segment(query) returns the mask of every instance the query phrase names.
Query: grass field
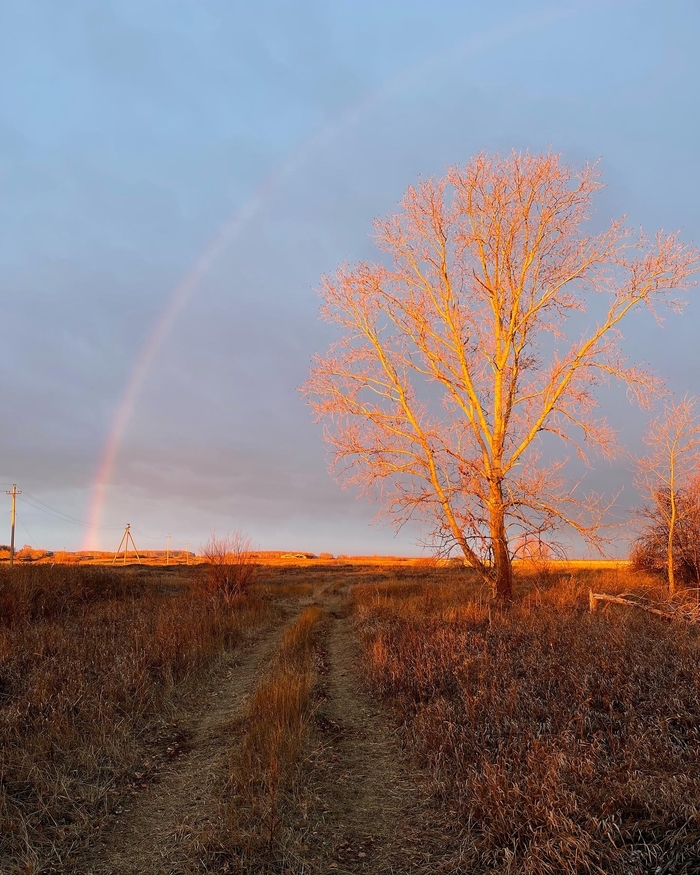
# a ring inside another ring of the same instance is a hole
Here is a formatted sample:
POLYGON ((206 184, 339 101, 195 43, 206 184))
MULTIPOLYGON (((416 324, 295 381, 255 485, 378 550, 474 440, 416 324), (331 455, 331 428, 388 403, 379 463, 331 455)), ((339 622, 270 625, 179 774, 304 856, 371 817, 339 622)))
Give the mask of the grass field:
POLYGON ((514 605, 499 607, 468 571, 424 561, 376 561, 288 560, 263 567, 251 592, 225 604, 209 590, 204 566, 104 568, 35 564, 0 570, 0 871, 4 874, 70 873, 327 872, 684 873, 700 872, 700 680, 700 636, 697 625, 655 617, 635 608, 607 604, 590 614, 587 592, 636 592, 661 603, 665 595, 657 580, 633 574, 623 563, 520 565, 514 605))
POLYGON ((666 622, 637 610, 617 607, 598 615, 587 612, 587 590, 653 592, 656 583, 615 568, 590 569, 552 573, 545 579, 520 580, 520 600, 508 610, 493 606, 478 583, 456 586, 429 579, 400 578, 356 587, 353 592, 363 637, 367 670, 375 690, 396 710, 406 744, 431 775, 433 792, 445 812, 445 822, 454 825, 467 871, 530 872, 700 872, 700 686, 697 669, 700 658, 700 640, 696 627, 666 622))

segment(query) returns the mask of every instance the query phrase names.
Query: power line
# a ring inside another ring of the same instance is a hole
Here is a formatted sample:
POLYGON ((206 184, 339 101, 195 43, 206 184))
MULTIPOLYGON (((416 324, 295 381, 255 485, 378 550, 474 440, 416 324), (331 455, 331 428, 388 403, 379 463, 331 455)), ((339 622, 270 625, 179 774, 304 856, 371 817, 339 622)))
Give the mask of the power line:
POLYGON ((88 524, 84 522, 70 518, 60 513, 55 512, 39 505, 30 500, 22 498, 21 501, 25 504, 35 509, 62 521, 85 527, 88 527, 88 524))
MULTIPOLYGON (((20 498, 21 501, 32 508, 65 522, 85 528, 92 528, 92 526, 88 523, 49 509, 24 498, 20 498)), ((121 526, 99 526, 100 529, 119 530, 121 526)))
POLYGON ((41 505, 47 509, 56 513, 72 519, 76 521, 81 521, 76 517, 72 517, 72 515, 65 513, 59 509, 52 506, 46 502, 42 499, 30 493, 26 490, 24 490, 24 494, 37 503, 41 505))
POLYGON ((36 541, 29 530, 25 523, 20 519, 20 524, 26 532, 31 542, 37 550, 39 549, 36 541))
MULTIPOLYGON (((25 490, 24 495, 41 506, 34 508, 51 513, 59 517, 65 521, 88 527, 93 527, 90 523, 66 513, 50 505, 41 499, 25 490)), ((113 526, 97 525, 96 528, 114 530, 121 529, 121 526, 113 526)))
MULTIPOLYGON (((25 490, 22 492, 17 489, 16 497, 28 506, 45 514, 53 517, 63 522, 79 526, 86 529, 97 529, 103 531, 111 531, 122 530, 122 526, 113 526, 100 524, 94 525, 64 512, 46 502, 42 499, 25 490)), ((133 532, 145 539, 162 542, 163 536, 155 536, 144 532, 136 528, 130 526, 129 534, 133 532)), ((12 494, 9 490, 7 494, 12 494)))
POLYGON ((137 528, 131 527, 131 531, 135 532, 137 534, 141 537, 151 540, 155 540, 162 541, 162 536, 153 536, 145 533, 137 528))
MULTIPOLYGON (((87 529, 96 528, 103 531, 109 531, 122 530, 122 526, 116 526, 100 525, 94 526, 87 522, 68 515, 61 512, 29 493, 25 493, 31 500, 23 497, 20 500, 32 508, 65 522, 80 526, 87 529)), ((130 530, 142 537, 151 540, 162 541, 162 536, 155 536, 147 534, 131 526, 130 530)))

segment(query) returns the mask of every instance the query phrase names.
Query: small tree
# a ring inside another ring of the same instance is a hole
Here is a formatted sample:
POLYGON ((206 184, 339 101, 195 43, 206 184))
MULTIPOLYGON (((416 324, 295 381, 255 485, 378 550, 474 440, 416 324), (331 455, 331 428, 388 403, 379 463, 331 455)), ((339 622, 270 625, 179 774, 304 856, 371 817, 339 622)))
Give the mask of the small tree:
POLYGON ((615 378, 643 402, 658 388, 658 381, 646 370, 628 364, 619 347, 620 325, 638 307, 679 306, 676 290, 686 288, 698 264, 698 253, 673 235, 637 236, 619 220, 596 236, 584 230, 599 181, 596 168, 571 169, 555 155, 512 154, 507 157, 480 154, 465 167, 451 167, 444 178, 408 188, 397 214, 375 224, 377 245, 387 254, 386 262, 345 266, 322 283, 322 317, 338 327, 340 337, 325 355, 315 355, 305 391, 319 419, 325 419, 339 477, 382 500, 385 513, 398 526, 410 518, 426 521, 437 541, 457 547, 503 599, 512 595, 512 542, 523 536, 549 540, 564 525, 596 544, 604 505, 595 499, 580 500, 564 475, 565 459, 543 462, 545 435, 554 436, 585 459, 595 450, 610 457, 616 449, 615 436, 604 420, 594 417, 597 386, 615 378), (586 310, 590 298, 606 299, 604 315, 581 333, 566 334, 568 317, 586 310))
POLYGON ((236 597, 245 593, 258 576, 259 568, 253 553, 251 539, 238 530, 231 534, 220 536, 213 533, 202 548, 202 554, 207 564, 206 574, 209 588, 218 597, 229 603, 236 597))
POLYGON ((695 538, 698 534, 698 504, 700 484, 697 479, 700 460, 700 420, 695 413, 696 399, 686 396, 680 403, 666 403, 661 414, 651 422, 643 439, 649 448, 649 452, 637 461, 638 472, 637 481, 639 487, 646 492, 650 500, 640 511, 640 515, 646 522, 636 546, 637 564, 641 563, 644 553, 649 563, 662 552, 670 595, 676 591, 676 574, 679 563, 687 568, 683 576, 687 578, 687 569, 697 564, 691 560, 691 551, 695 552, 695 538))
MULTIPOLYGON (((677 517, 673 528, 672 551, 674 590, 678 583, 700 585, 700 480, 694 477, 685 488, 676 492, 675 498, 677 517)), ((631 564, 634 569, 662 575, 668 580, 668 549, 670 506, 669 491, 660 489, 637 511, 641 524, 639 536, 633 542, 630 553, 631 564)))

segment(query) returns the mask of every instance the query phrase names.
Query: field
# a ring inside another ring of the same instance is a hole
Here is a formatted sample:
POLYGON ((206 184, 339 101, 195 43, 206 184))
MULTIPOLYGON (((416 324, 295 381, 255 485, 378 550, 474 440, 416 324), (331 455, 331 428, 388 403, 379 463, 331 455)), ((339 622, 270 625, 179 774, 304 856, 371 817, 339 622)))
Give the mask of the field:
POLYGON ((141 873, 529 873, 694 873, 700 871, 700 679, 700 635, 696 625, 613 604, 589 612, 588 589, 611 594, 625 592, 659 602, 664 596, 656 581, 632 574, 624 563, 520 566, 515 603, 501 608, 465 569, 371 557, 366 560, 300 560, 261 565, 256 582, 243 594, 221 599, 209 586, 206 566, 78 567, 44 563, 0 570, 0 830, 2 875, 141 873))

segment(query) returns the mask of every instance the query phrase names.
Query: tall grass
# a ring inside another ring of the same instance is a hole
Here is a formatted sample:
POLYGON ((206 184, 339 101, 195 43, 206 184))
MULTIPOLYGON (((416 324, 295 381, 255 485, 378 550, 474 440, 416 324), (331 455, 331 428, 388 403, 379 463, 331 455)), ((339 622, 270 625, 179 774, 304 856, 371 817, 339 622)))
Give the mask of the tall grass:
POLYGON ((516 873, 687 873, 700 871, 700 681, 700 639, 697 628, 684 624, 672 624, 626 608, 589 614, 586 593, 593 582, 598 589, 634 588, 636 579, 616 573, 596 582, 587 574, 528 583, 519 603, 507 611, 494 608, 477 589, 421 580, 356 587, 355 599, 364 641, 368 672, 377 692, 395 705, 407 743, 430 771, 434 791, 460 835, 464 871, 516 873))
POLYGON ((313 630, 323 613, 317 605, 305 609, 295 623, 286 630, 272 665, 255 690, 249 705, 240 742, 233 748, 217 834, 203 838, 204 847, 198 855, 216 870, 230 872, 277 871, 273 864, 284 855, 280 807, 293 782, 310 715, 313 672, 312 643, 313 630))
POLYGON ((260 600, 244 600, 229 610, 184 585, 165 595, 144 576, 97 568, 32 566, 0 571, 0 833, 3 837, 0 853, 0 871, 30 873, 60 869, 68 852, 83 845, 105 816, 117 806, 137 767, 144 771, 143 736, 172 708, 179 688, 205 670, 242 636, 244 629, 261 621, 268 609, 260 600))

